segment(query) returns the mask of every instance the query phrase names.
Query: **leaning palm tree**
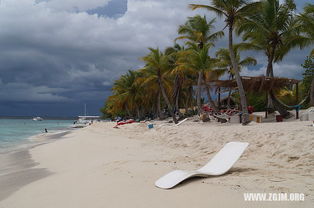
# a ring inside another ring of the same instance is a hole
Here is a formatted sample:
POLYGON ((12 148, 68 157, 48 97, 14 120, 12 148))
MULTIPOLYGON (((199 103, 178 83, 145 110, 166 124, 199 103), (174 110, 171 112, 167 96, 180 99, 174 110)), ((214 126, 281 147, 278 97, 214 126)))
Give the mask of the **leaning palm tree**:
MULTIPOLYGON (((243 34, 243 40, 248 41, 254 50, 263 50, 268 59, 268 62, 266 72, 266 76, 274 77, 273 63, 281 61, 286 54, 292 49, 298 46, 302 48, 309 42, 304 36, 300 35, 297 22, 294 14, 295 6, 293 0, 284 2, 285 3, 280 4, 279 0, 262 0, 259 12, 244 19, 239 26, 237 30, 238 34, 243 34)), ((287 117, 291 114, 277 101, 272 92, 270 92, 268 100, 268 108, 272 109, 274 108, 279 111, 282 116, 287 117)))
POLYGON ((168 110, 172 117, 174 122, 178 123, 174 110, 173 106, 170 101, 168 97, 167 91, 165 85, 166 84, 165 79, 165 75, 171 68, 170 59, 169 55, 167 55, 162 52, 158 49, 149 48, 150 52, 147 56, 146 56, 141 59, 145 62, 145 66, 144 68, 147 72, 151 74, 151 76, 147 78, 149 79, 153 79, 157 81, 162 96, 163 96, 164 100, 166 103, 168 110))
MULTIPOLYGON (((229 80, 233 79, 234 77, 234 71, 231 60, 230 54, 228 49, 222 48, 216 52, 216 56, 219 60, 218 65, 219 68, 224 69, 228 72, 229 76, 229 80)), ((257 63, 256 59, 252 57, 247 57, 241 60, 240 56, 240 52, 239 52, 242 47, 242 44, 237 44, 233 46, 237 64, 238 62, 239 72, 245 66, 256 65, 257 63)), ((227 104, 229 108, 230 106, 230 102, 231 94, 232 90, 230 88, 228 95, 228 99, 227 104)))
POLYGON ((238 66, 233 48, 233 32, 235 25, 245 17, 249 12, 253 12, 258 4, 258 2, 250 3, 246 0, 211 0, 211 5, 190 4, 190 8, 194 10, 199 8, 203 8, 216 13, 220 17, 225 17, 226 27, 228 27, 229 33, 229 50, 232 63, 235 74, 235 78, 238 86, 243 115, 243 125, 249 124, 249 117, 247 107, 247 103, 246 96, 242 82, 238 66))

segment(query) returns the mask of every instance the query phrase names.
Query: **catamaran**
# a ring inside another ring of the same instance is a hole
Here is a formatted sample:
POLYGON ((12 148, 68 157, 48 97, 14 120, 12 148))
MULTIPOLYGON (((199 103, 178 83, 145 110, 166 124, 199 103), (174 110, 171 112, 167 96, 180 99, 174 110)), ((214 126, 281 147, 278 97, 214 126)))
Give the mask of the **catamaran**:
POLYGON ((78 116, 78 120, 74 122, 74 125, 73 123, 72 128, 83 128, 89 125, 95 120, 99 120, 100 118, 100 116, 87 116, 86 113, 86 103, 84 106, 84 114, 86 115, 82 116, 78 116))

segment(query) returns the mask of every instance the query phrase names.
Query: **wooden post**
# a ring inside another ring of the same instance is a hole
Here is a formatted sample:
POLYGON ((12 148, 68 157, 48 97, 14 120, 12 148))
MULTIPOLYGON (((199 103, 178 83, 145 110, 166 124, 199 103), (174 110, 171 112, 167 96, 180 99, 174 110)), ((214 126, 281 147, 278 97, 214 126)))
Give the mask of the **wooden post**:
MULTIPOLYGON (((299 94, 298 83, 296 83, 296 105, 298 105, 299 99, 299 94)), ((299 114, 300 106, 297 106, 296 109, 296 119, 299 119, 299 114)))

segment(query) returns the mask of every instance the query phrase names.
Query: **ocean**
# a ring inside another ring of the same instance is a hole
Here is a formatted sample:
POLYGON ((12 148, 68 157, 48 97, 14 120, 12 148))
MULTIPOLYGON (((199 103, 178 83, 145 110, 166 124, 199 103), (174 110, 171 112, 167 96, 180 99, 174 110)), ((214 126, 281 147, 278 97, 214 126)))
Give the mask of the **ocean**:
POLYGON ((44 133, 45 128, 50 132, 56 132, 54 131, 69 129, 71 124, 73 124, 73 120, 52 120, 34 121, 31 119, 0 119, 0 152, 4 152, 12 149, 17 148, 22 145, 31 145, 32 141, 28 138, 37 134, 44 133))

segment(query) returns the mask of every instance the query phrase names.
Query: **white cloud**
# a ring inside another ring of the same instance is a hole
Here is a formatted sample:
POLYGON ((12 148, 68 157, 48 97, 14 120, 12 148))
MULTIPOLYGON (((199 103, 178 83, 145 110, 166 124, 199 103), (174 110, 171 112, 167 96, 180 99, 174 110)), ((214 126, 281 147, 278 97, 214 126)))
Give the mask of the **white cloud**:
MULTIPOLYGON (((282 77, 291 78, 302 79, 302 75, 303 71, 302 67, 299 65, 294 64, 278 63, 274 63, 273 65, 274 75, 277 77, 282 77)), ((255 70, 249 69, 246 67, 243 68, 241 74, 243 76, 261 76, 266 74, 266 62, 265 65, 260 68, 255 70)))

